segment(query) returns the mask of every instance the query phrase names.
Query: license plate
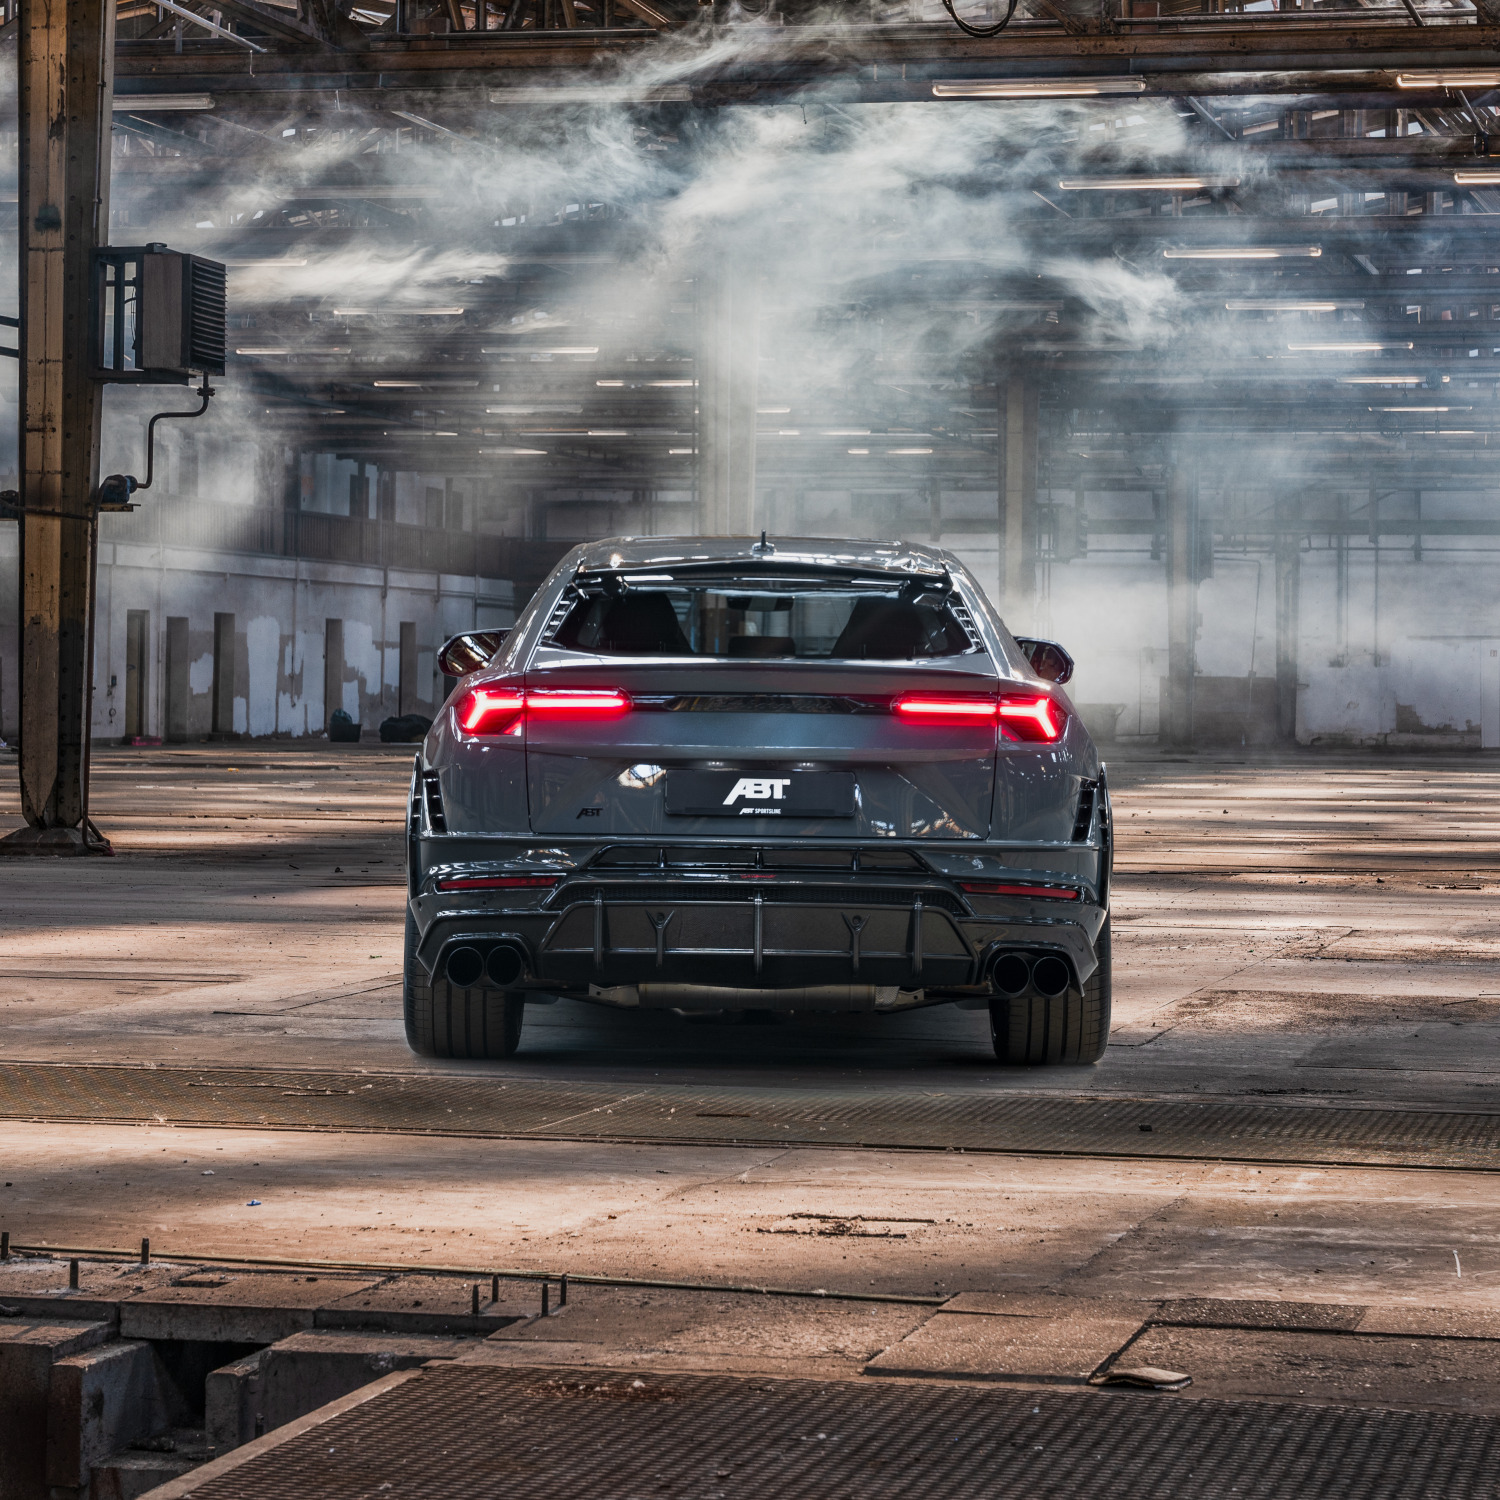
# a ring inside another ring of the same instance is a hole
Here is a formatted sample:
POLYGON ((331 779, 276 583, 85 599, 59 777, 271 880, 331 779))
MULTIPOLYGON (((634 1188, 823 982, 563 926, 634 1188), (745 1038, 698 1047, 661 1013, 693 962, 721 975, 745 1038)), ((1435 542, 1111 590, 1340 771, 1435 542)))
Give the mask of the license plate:
POLYGON ((815 772, 777 772, 765 773, 670 771, 666 778, 666 812, 671 815, 722 817, 823 817, 848 818, 854 815, 855 776, 851 773, 815 772))

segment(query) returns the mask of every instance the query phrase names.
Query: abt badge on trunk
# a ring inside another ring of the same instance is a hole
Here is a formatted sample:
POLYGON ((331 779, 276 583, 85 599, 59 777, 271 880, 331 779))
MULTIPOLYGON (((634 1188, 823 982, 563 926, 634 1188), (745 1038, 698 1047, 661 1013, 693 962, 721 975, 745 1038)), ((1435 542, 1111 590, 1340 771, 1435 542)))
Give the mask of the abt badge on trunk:
MULTIPOLYGON (((747 803, 782 802, 792 778, 740 778, 724 799, 724 807, 732 807, 743 798, 747 803)), ((741 812, 753 810, 749 808, 741 808, 741 812)))
POLYGON ((668 771, 666 778, 666 809, 669 815, 707 817, 780 817, 785 816, 847 818, 854 816, 855 778, 851 772, 788 772, 777 776, 743 775, 738 772, 668 771))

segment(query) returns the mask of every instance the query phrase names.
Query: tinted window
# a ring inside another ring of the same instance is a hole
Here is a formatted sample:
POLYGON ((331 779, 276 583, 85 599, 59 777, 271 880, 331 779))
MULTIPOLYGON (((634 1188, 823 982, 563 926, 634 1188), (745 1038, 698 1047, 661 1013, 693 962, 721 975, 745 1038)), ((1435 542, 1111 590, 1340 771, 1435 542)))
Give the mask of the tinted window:
POLYGON ((632 581, 592 578, 575 588, 576 599, 552 638, 555 646, 598 654, 692 656, 725 659, 842 659, 907 660, 955 655, 975 649, 956 613, 954 596, 941 591, 920 592, 891 583, 820 585, 777 579, 769 589, 765 580, 715 579, 711 582, 632 581))

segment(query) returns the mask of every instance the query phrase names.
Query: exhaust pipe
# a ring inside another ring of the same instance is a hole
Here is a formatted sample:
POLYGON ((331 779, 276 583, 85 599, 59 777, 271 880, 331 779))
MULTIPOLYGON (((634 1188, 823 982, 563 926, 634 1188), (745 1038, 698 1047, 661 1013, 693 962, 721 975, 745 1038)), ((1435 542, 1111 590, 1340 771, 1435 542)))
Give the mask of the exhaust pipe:
POLYGON ((1070 968, 1066 961, 1055 955, 1043 955, 1032 967, 1031 978, 1034 988, 1046 998, 1056 998, 1064 994, 1071 985, 1072 977, 1070 968))
POLYGON ((479 950, 468 946, 461 946, 452 950, 447 957, 445 971, 448 982, 456 987, 468 989, 478 983, 485 971, 484 959, 479 950))
POLYGON ((514 944, 502 943, 491 949, 486 966, 487 975, 492 983, 501 988, 507 988, 515 984, 526 970, 526 957, 520 947, 514 944))
POLYGON ((991 970, 992 981, 997 991, 1007 998, 1017 998, 1028 990, 1032 981, 1032 967, 1025 954, 1013 952, 1002 953, 994 960, 991 970))

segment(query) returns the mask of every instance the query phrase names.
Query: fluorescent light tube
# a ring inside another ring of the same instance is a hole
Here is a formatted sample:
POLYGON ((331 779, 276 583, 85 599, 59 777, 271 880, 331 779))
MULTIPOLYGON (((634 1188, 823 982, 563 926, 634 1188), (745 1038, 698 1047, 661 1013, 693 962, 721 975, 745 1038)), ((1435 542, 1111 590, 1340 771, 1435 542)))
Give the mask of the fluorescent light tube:
POLYGON ((1232 299, 1225 302, 1226 311, 1280 311, 1331 312, 1341 309, 1364 309, 1364 301, 1326 301, 1283 299, 1232 299))
POLYGON ((1085 97, 1115 94, 1139 94, 1145 92, 1146 86, 1144 79, 1129 77, 1098 77, 1066 79, 995 79, 939 81, 931 84, 934 98, 955 98, 959 99, 1085 97))
POLYGON ((1479 186, 1488 185, 1500 185, 1500 169, 1460 169, 1453 172, 1454 180, 1457 185, 1479 186))
POLYGON ((1418 374, 1383 374, 1353 375, 1338 377, 1338 383, 1366 384, 1413 385, 1422 383, 1426 377, 1418 374))
POLYGON ((1269 260, 1283 258, 1320 258, 1323 251, 1318 245, 1284 246, 1207 247, 1173 246, 1164 248, 1161 255, 1168 259, 1205 260, 1269 260))
POLYGON ((1445 69, 1399 72, 1396 77, 1396 87, 1406 89, 1481 88, 1500 86, 1500 69, 1445 69))
POLYGON ((1291 343, 1287 345, 1289 352, 1338 352, 1347 353, 1358 352, 1363 353, 1393 351, 1411 351, 1414 346, 1412 342, 1346 341, 1347 342, 1291 343))
POLYGON ((115 112, 175 112, 212 110, 215 106, 214 96, 207 93, 185 93, 181 94, 156 94, 114 95, 111 109, 115 112))
POLYGON ((1184 175, 1103 177, 1088 177, 1061 179, 1058 187, 1065 191, 1114 190, 1122 191, 1139 190, 1185 191, 1212 188, 1231 188, 1240 186, 1241 179, 1237 176, 1209 174, 1184 175))

